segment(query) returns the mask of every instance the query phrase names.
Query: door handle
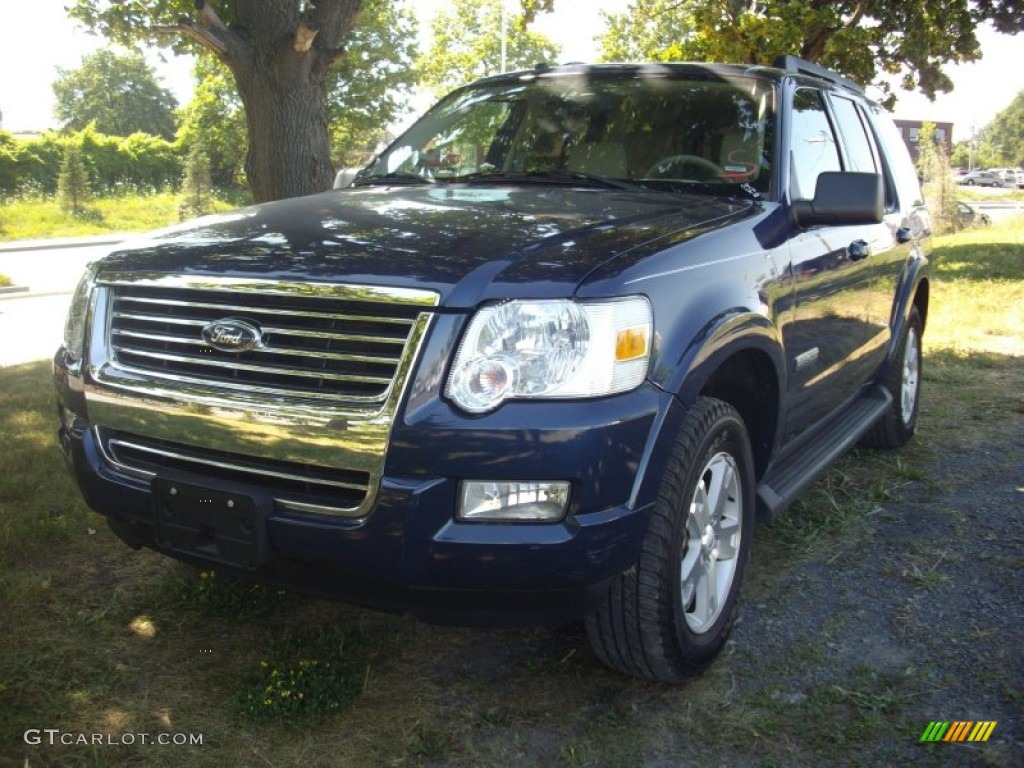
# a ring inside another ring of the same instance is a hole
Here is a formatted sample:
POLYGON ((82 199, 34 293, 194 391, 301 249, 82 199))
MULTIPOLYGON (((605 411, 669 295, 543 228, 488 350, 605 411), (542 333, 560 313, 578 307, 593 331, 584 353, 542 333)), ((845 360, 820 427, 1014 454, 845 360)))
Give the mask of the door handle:
POLYGON ((847 251, 850 261, 859 261, 868 258, 871 254, 871 247, 864 239, 859 239, 854 241, 848 246, 847 251))

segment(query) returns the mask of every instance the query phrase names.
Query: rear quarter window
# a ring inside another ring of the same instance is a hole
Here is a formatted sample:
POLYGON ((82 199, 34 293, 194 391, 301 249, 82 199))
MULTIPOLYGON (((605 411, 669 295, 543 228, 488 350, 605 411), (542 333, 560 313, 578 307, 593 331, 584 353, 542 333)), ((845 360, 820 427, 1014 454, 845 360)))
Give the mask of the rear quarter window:
POLYGON ((879 106, 872 104, 870 108, 870 117, 876 129, 883 155, 891 173, 900 207, 919 207, 925 205, 916 168, 904 143, 902 136, 889 115, 879 106))

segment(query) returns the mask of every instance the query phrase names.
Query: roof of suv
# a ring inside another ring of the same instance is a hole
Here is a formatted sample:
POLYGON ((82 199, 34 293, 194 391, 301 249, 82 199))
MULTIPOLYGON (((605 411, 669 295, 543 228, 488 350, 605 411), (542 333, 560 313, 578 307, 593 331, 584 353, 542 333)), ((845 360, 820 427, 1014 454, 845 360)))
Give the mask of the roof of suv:
POLYGON ((589 72, 612 76, 651 77, 706 73, 728 76, 754 76, 778 82, 785 76, 794 76, 826 83, 860 95, 864 95, 863 87, 834 71, 792 55, 784 55, 776 58, 772 66, 726 63, 680 62, 584 64, 586 63, 572 63, 554 66, 539 64, 532 69, 491 76, 476 82, 493 82, 507 80, 520 80, 536 77, 571 75, 589 72))

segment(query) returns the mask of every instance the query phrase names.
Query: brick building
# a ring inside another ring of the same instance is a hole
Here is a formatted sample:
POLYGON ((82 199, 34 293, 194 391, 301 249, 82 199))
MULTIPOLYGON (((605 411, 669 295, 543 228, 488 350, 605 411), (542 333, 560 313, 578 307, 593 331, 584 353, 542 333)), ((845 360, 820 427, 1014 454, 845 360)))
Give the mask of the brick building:
MULTIPOLYGON (((920 130, 925 121, 917 121, 896 119, 894 121, 901 134, 914 162, 918 162, 919 154, 919 149, 918 145, 920 130)), ((935 126, 936 136, 944 148, 947 158, 952 155, 952 143, 953 123, 929 121, 935 126)))

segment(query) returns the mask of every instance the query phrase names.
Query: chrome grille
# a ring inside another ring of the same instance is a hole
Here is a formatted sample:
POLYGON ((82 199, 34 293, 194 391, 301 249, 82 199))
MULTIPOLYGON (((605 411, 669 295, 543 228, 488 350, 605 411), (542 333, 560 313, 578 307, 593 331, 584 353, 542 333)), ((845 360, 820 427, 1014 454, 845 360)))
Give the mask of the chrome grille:
POLYGON ((184 472, 201 484, 205 478, 214 485, 219 481, 251 484, 272 495, 276 505, 283 510, 324 514, 358 514, 363 508, 371 488, 371 475, 365 472, 248 456, 135 435, 97 427, 97 441, 107 462, 114 470, 147 480, 170 471, 184 472))
POLYGON ((231 389, 350 402, 380 403, 387 399, 411 333, 424 308, 421 301, 374 300, 374 289, 324 286, 304 284, 276 290, 252 283, 226 288, 183 287, 175 285, 119 283, 111 285, 109 342, 115 363, 122 368, 171 379, 214 384, 231 389), (258 327, 262 337, 258 347, 240 352, 219 350, 203 340, 202 329, 211 323, 231 318, 258 327))

